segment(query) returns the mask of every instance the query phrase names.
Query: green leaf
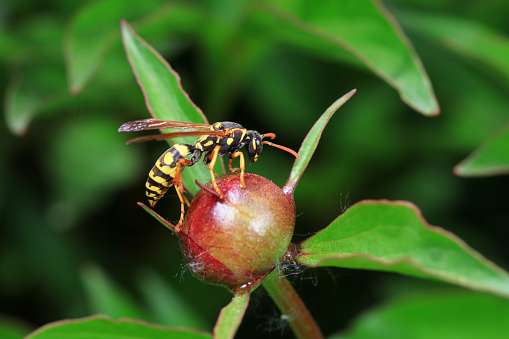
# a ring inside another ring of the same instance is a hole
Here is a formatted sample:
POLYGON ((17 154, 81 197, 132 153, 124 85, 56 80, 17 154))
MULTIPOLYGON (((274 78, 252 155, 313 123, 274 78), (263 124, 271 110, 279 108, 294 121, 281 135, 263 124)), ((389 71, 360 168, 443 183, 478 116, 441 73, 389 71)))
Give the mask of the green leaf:
POLYGON ((87 293, 92 313, 106 314, 114 318, 124 317, 138 319, 146 319, 140 309, 127 293, 110 279, 98 266, 89 264, 81 270, 81 275, 84 286, 87 293))
MULTIPOLYGON (((181 86, 180 78, 177 74, 157 51, 156 51, 141 38, 134 31, 125 21, 122 21, 122 36, 127 55, 139 84, 145 97, 147 107, 154 118, 160 119, 199 123, 207 123, 206 118, 201 111, 190 99, 188 95, 181 86)), ((183 177, 183 181, 189 191, 194 194, 199 190, 194 181, 207 182, 210 180, 210 173, 206 166, 194 166, 187 169, 183 177)), ((175 143, 185 142, 193 143, 197 138, 178 138, 174 139, 175 143)))
POLYGON ((383 6, 379 0, 347 0, 341 1, 331 0, 310 2, 305 0, 280 0, 269 4, 269 11, 273 17, 264 17, 268 21, 276 21, 272 25, 278 28, 270 30, 277 35, 284 35, 292 43, 315 52, 319 49, 320 53, 342 61, 346 59, 356 58, 364 65, 391 85, 399 92, 401 99, 414 109, 426 115, 437 115, 440 110, 429 79, 413 47, 390 13, 383 6))
POLYGON ((250 290, 245 288, 243 289, 238 289, 235 293, 230 303, 222 309, 214 329, 214 338, 219 338, 224 339, 233 338, 242 320, 248 305, 250 297, 250 290))
POLYGON ((0 338, 5 339, 16 339, 23 338, 31 331, 27 325, 16 319, 5 315, 0 315, 0 338))
POLYGON ((477 149, 473 153, 454 168, 455 174, 466 177, 475 176, 486 176, 502 174, 509 174, 509 124, 498 133, 487 140, 477 149))
POLYGON ((61 24, 51 16, 45 15, 38 15, 22 21, 14 28, 0 32, 0 60, 9 62, 4 67, 14 71, 7 85, 4 110, 6 125, 13 134, 20 136, 25 134, 31 121, 38 116, 50 113, 55 104, 59 104, 70 95, 65 91, 66 86, 60 53, 60 42, 62 38, 61 24))
POLYGON ((282 190, 287 194, 292 194, 298 182, 309 162, 317 146, 324 128, 336 110, 352 97, 356 90, 354 89, 344 95, 333 103, 322 115, 317 121, 308 133, 299 150, 299 159, 296 159, 289 177, 282 190))
POLYGON ((149 338, 154 339, 196 339, 211 338, 210 334, 189 329, 175 328, 166 327, 159 325, 150 324, 145 322, 128 319, 113 320, 105 316, 93 316, 84 318, 71 320, 64 320, 46 325, 37 330, 27 337, 27 339, 52 339, 61 338, 114 339, 145 339, 149 338))
POLYGON ((38 97, 38 95, 30 93, 30 91, 23 90, 20 76, 12 78, 6 90, 5 101, 5 116, 6 124, 12 133, 19 136, 25 134, 30 122, 41 105, 41 103, 44 99, 38 97))
POLYGON ((44 64, 25 67, 23 71, 13 76, 10 80, 6 90, 5 99, 5 116, 6 124, 11 132, 16 135, 21 136, 26 133, 29 125, 36 116, 41 115, 47 111, 47 108, 63 101, 68 95, 65 91, 65 80, 58 67, 51 64, 44 64))
POLYGON ((401 17, 405 25, 413 29, 418 33, 423 34, 456 53, 478 60, 494 70, 494 74, 502 78, 508 86, 509 84, 509 39, 501 33, 488 26, 482 25, 481 23, 454 16, 427 14, 420 11, 416 13, 406 11, 401 13, 401 17))
POLYGON ((81 91, 93 74, 95 74, 101 65, 104 56, 114 41, 119 38, 118 28, 118 24, 121 19, 132 20, 148 14, 156 9, 161 3, 161 1, 147 0, 148 1, 125 0, 105 0, 99 1, 89 2, 78 11, 69 23, 69 27, 63 43, 67 72, 69 91, 73 94, 77 94, 81 91))
POLYGON ((193 309, 190 305, 169 282, 165 281, 161 275, 154 271, 147 271, 137 275, 137 279, 139 288, 147 300, 147 304, 154 315, 157 323, 169 326, 177 326, 205 330, 208 328, 207 323, 202 318, 197 308, 193 309))
POLYGON ((484 294, 465 292, 454 292, 438 291, 440 292, 424 293, 402 297, 368 311, 355 321, 351 329, 347 330, 347 334, 331 336, 331 339, 360 339, 370 338, 374 339, 413 338, 423 338, 446 339, 454 338, 471 339, 496 339, 509 337, 509 303, 496 297, 484 294))
POLYGON ((389 271, 424 278, 436 279, 476 290, 500 295, 509 298, 509 274, 488 260, 471 248, 456 236, 441 228, 427 224, 417 208, 409 202, 363 201, 353 206, 335 220, 325 229, 299 244, 298 262, 311 266, 328 266, 389 271))
POLYGON ((51 207, 51 218, 50 223, 54 227, 61 229, 72 227, 85 214, 103 205, 110 197, 117 188, 130 182, 142 173, 141 163, 136 160, 140 158, 139 149, 129 149, 124 144, 124 137, 115 131, 119 124, 107 114, 97 118, 82 111, 83 119, 76 119, 51 135, 45 158, 56 196, 51 207))
MULTIPOLYGON (((58 60, 60 65, 61 63, 62 22, 58 16, 50 15, 46 12, 33 11, 35 12, 27 13, 26 20, 21 20, 15 23, 11 21, 12 18, 2 22, 2 27, 0 30, 0 60, 15 65, 31 64, 53 60, 58 60), (12 25, 8 30, 6 25, 9 21, 12 25)), ((5 13, 11 13, 16 8, 9 5, 6 7, 1 7, 0 12, 5 13)))

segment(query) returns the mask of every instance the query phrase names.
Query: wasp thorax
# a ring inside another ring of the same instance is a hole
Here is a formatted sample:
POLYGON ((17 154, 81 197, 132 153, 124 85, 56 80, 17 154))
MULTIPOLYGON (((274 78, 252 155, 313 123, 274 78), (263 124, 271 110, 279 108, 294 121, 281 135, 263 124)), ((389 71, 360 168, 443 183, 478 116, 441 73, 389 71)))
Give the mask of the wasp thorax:
POLYGON ((216 178, 217 185, 224 195, 223 199, 219 198, 210 182, 206 185, 211 191, 202 190, 197 194, 192 202, 179 235, 180 242, 186 262, 194 275, 206 282, 233 288, 259 278, 271 270, 283 256, 289 245, 293 234, 295 219, 295 207, 292 195, 287 195, 276 185, 268 179, 252 174, 244 174, 245 188, 240 187, 240 175, 235 172, 216 178))

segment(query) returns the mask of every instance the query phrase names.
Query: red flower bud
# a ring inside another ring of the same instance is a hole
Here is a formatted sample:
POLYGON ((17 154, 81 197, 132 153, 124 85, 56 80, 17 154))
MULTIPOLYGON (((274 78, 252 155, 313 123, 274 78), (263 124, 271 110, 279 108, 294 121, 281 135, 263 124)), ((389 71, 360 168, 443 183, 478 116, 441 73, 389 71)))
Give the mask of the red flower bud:
POLYGON ((247 283, 261 277, 270 272, 285 253, 290 243, 293 233, 295 221, 295 204, 292 196, 286 194, 270 180, 257 175, 246 173, 244 177, 246 187, 240 187, 240 176, 237 172, 217 177, 216 181, 219 188, 224 195, 223 199, 219 198, 210 182, 206 186, 211 192, 203 189, 194 197, 179 235, 180 243, 186 262, 194 275, 208 283, 222 285, 231 288, 247 283))

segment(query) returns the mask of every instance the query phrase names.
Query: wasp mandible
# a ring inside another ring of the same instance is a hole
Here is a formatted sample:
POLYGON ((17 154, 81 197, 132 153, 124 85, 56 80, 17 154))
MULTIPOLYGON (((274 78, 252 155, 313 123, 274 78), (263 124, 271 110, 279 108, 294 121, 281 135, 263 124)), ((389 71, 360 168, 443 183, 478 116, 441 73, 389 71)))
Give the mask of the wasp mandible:
POLYGON ((240 175, 241 187, 245 187, 244 178, 245 165, 244 154, 240 151, 245 145, 250 162, 256 162, 263 148, 264 144, 284 150, 292 154, 298 159, 298 154, 289 148, 275 144, 265 139, 275 139, 275 133, 261 134, 253 130, 248 130, 239 124, 232 122, 217 122, 212 125, 156 119, 144 119, 125 123, 119 128, 118 132, 132 132, 156 129, 170 129, 170 132, 138 137, 127 141, 127 145, 152 140, 164 140, 189 136, 201 136, 194 144, 184 143, 175 144, 161 155, 150 172, 146 184, 146 194, 152 208, 173 185, 181 202, 181 216, 178 226, 182 224, 185 212, 185 203, 189 206, 189 202, 183 194, 184 190, 181 176, 184 169, 197 163, 203 155, 203 161, 209 169, 215 191, 223 198, 223 194, 218 187, 215 180, 214 166, 219 156, 226 156, 230 158, 229 165, 230 171, 238 171, 239 169, 232 167, 232 160, 238 157, 240 161, 240 175), (190 155, 191 159, 185 159, 190 155))

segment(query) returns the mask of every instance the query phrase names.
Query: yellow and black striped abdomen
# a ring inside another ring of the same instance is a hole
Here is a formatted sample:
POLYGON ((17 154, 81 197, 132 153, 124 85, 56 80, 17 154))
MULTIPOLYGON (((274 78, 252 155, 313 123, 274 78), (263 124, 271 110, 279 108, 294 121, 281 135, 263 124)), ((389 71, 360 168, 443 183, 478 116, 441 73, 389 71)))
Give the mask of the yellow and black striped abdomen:
MULTIPOLYGON (((183 143, 181 144, 177 144, 172 147, 162 154, 150 172, 146 184, 146 195, 149 201, 150 206, 153 207, 157 203, 173 184, 174 179, 177 171, 178 160, 184 158, 194 151, 193 145, 183 143)), ((182 172, 185 167, 181 166, 180 171, 182 172)))

